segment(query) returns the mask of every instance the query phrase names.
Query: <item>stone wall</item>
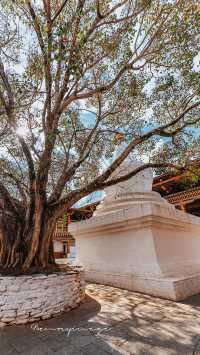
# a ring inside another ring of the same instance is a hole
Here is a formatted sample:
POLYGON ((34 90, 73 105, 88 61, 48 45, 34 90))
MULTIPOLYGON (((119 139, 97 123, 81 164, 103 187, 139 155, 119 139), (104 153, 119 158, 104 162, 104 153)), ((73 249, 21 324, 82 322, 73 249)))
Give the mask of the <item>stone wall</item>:
POLYGON ((43 319, 47 319, 57 315, 62 312, 67 311, 76 307, 83 301, 85 294, 85 289, 84 275, 83 271, 80 272, 62 273, 58 273, 47 275, 37 274, 39 275, 15 276, 0 276, 0 326, 15 324, 23 324, 36 321, 43 319))

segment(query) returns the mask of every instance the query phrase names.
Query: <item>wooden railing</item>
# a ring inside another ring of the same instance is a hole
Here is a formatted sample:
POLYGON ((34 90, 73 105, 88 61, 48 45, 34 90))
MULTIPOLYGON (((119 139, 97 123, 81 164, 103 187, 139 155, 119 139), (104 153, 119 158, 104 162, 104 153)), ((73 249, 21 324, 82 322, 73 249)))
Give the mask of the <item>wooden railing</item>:
POLYGON ((173 204, 177 204, 183 202, 192 201, 198 199, 200 199, 200 189, 199 187, 175 193, 165 197, 168 202, 173 204))

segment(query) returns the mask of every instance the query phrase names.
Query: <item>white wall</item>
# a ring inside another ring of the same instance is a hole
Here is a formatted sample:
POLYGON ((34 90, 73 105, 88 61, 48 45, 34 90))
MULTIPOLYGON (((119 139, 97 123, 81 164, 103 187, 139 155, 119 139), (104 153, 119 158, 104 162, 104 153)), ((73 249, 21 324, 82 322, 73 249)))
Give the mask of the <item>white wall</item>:
POLYGON ((54 240, 53 243, 54 248, 54 252, 63 252, 63 243, 60 241, 54 240))

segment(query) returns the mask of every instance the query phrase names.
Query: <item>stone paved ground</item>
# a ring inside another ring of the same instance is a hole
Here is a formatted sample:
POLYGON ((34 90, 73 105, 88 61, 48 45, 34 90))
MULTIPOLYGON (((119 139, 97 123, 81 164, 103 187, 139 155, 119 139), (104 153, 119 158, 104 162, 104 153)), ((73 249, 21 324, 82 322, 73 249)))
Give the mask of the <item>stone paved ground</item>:
POLYGON ((78 308, 57 318, 31 325, 6 327, 0 330, 0 355, 89 355, 127 354, 146 355, 195 355, 200 354, 200 295, 192 297, 188 301, 178 303, 135 293, 107 286, 91 284, 87 286, 87 297, 85 303, 78 308))

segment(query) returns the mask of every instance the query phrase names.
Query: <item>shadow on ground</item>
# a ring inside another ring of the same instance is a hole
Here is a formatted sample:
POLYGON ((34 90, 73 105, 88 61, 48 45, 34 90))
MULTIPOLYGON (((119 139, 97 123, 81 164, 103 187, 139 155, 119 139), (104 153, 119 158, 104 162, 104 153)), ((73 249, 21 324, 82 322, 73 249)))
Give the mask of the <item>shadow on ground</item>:
POLYGON ((191 296, 185 300, 184 301, 180 301, 179 303, 189 305, 200 308, 200 294, 192 296, 191 296))
POLYGON ((87 296, 84 303, 80 307, 53 319, 38 322, 31 325, 7 327, 1 330, 0 335, 0 355, 75 355, 79 354, 96 355, 116 354, 157 355, 195 355, 200 354, 200 295, 194 296, 183 302, 175 302, 115 288, 109 286, 89 284, 87 287, 87 296))

